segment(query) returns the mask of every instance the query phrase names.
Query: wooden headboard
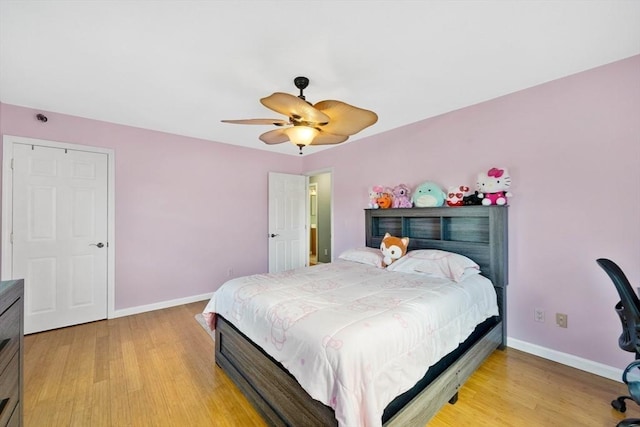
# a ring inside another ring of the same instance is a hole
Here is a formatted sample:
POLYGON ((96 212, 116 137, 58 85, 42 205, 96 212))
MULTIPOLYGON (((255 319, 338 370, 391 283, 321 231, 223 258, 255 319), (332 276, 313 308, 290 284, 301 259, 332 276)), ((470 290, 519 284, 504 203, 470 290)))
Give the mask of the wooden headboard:
MULTIPOLYGON (((506 297, 506 287, 508 283, 508 206, 466 206, 460 207, 366 209, 366 246, 378 248, 386 232, 398 237, 410 237, 409 250, 420 249, 439 249, 462 254, 475 261, 480 267, 483 275, 492 281, 496 290, 500 312, 505 329, 506 297)), ((506 337, 506 329, 503 336, 506 337)))

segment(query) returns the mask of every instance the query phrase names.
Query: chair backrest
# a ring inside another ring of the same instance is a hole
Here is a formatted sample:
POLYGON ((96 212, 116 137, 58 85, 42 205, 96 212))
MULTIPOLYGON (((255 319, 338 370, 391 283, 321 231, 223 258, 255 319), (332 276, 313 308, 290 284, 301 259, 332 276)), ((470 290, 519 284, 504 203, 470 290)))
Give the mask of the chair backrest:
POLYGON ((628 280, 624 273, 618 265, 609 259, 602 258, 595 260, 599 264, 612 280, 620 297, 620 301, 615 307, 622 323, 623 331, 619 339, 619 347, 627 351, 636 353, 636 359, 640 358, 640 300, 628 280))

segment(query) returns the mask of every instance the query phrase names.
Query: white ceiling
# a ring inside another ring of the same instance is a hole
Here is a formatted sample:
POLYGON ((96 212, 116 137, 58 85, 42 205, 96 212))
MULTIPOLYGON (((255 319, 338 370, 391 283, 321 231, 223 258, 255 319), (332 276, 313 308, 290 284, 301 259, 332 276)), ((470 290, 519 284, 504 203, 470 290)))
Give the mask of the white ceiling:
MULTIPOLYGON (((237 1, 58 1, 0 0, 0 102, 243 146, 297 155, 298 149, 289 143, 269 147, 258 140, 259 133, 272 129, 268 126, 245 126, 219 123, 221 119, 260 118, 284 118, 262 106, 258 99, 278 90, 298 95, 292 79, 301 74, 312 80, 305 92, 308 101, 338 99, 379 113, 379 122, 349 140, 372 135, 640 53, 640 1, 591 0, 507 1, 327 1, 237 1)), ((307 154, 324 148, 307 148, 307 154)))

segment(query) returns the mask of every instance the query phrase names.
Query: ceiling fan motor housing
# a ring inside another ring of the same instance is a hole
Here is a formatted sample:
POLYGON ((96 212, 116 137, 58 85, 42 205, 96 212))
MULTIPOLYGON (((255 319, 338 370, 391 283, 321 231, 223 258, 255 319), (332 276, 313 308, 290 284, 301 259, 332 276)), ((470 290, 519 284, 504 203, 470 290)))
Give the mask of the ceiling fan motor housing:
POLYGON ((294 79, 294 83, 296 87, 300 90, 300 93, 299 98, 305 100, 305 98, 303 94, 303 90, 307 87, 309 83, 309 79, 307 77, 299 76, 294 79))

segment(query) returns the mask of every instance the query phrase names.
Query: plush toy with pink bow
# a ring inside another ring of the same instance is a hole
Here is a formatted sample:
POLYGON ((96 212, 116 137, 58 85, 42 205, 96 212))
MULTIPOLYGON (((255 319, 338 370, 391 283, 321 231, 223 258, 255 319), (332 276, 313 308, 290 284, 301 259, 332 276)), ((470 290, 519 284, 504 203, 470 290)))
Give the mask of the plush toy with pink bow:
POLYGON ((368 208, 375 209, 379 208, 379 205, 377 201, 382 195, 383 192, 385 191, 383 186, 375 185, 376 186, 372 186, 369 190, 369 201, 368 208))
POLYGON ((506 205, 509 197, 512 197, 512 193, 508 191, 511 185, 511 177, 506 168, 494 168, 496 167, 490 169, 487 173, 480 173, 477 177, 477 188, 479 192, 478 197, 481 197, 483 205, 506 205))

